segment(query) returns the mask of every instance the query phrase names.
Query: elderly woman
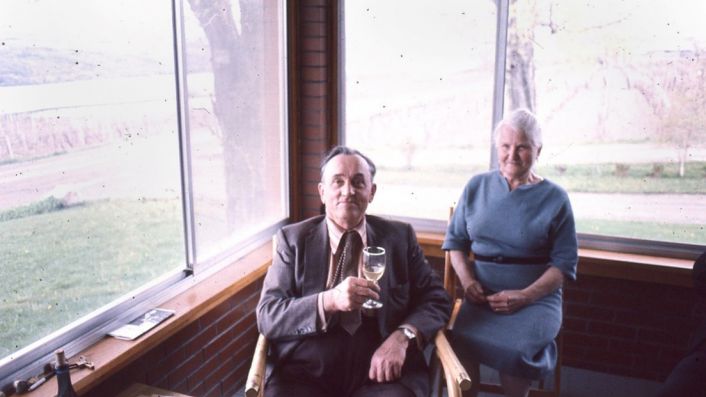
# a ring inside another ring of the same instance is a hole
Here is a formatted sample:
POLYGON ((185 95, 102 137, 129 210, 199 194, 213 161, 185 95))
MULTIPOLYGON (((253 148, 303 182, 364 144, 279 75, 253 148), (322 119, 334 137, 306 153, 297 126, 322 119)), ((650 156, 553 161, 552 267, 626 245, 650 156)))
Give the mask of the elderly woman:
POLYGON ((506 116, 494 130, 494 139, 499 165, 498 169, 472 177, 463 190, 447 232, 443 248, 450 251, 452 264, 461 282, 465 297, 454 327, 454 348, 459 356, 484 364, 497 370, 506 396, 526 396, 532 380, 543 378, 556 365, 557 349, 554 340, 559 331, 562 320, 562 297, 561 288, 564 278, 575 279, 577 262, 577 241, 572 210, 567 194, 562 188, 534 172, 533 167, 542 149, 541 130, 534 115, 526 109, 519 109, 506 116), (469 251, 473 252, 475 261, 469 261, 469 251))

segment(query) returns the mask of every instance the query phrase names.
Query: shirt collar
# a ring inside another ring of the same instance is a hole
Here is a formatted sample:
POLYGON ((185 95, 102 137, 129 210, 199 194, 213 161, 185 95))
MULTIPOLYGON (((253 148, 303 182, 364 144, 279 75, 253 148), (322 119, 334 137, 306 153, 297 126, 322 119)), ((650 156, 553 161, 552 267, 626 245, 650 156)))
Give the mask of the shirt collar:
MULTIPOLYGON (((336 252, 341 239, 346 230, 344 230, 337 225, 337 224, 327 217, 326 221, 330 243, 331 250, 332 254, 336 252)), ((360 236, 363 243, 363 247, 367 247, 366 239, 367 235, 366 230, 366 218, 364 217, 361 223, 356 227, 352 229, 357 232, 360 236)))

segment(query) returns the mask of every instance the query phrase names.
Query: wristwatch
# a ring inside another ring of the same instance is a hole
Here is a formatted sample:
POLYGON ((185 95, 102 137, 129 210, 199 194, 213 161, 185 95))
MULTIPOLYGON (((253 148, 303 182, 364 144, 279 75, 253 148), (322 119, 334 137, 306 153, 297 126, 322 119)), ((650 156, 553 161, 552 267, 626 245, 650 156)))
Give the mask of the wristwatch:
POLYGON ((403 333, 406 338, 410 341, 414 340, 416 337, 416 335, 414 331, 408 327, 404 326, 401 326, 397 328, 400 329, 403 333))

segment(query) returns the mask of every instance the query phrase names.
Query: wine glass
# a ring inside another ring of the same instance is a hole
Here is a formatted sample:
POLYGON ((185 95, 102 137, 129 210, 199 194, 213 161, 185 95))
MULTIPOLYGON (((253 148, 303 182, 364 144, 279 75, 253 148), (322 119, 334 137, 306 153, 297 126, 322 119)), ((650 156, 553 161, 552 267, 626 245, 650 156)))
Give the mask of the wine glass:
MULTIPOLYGON (((370 246, 363 249, 363 274, 366 279, 376 283, 382 276, 384 272, 386 264, 385 249, 381 247, 374 246, 370 246)), ((368 309, 378 309, 384 305, 380 302, 369 298, 362 306, 368 309)))

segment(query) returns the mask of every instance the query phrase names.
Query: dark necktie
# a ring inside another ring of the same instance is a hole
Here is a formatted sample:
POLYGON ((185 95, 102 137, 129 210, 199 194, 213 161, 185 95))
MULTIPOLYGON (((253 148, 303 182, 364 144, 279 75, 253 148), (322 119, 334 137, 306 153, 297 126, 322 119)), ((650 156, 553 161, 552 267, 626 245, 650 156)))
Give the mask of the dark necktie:
MULTIPOLYGON (((335 273, 332 283, 332 287, 336 286, 347 277, 351 276, 358 277, 358 272, 359 258, 362 248, 362 241, 359 234, 355 231, 346 231, 342 237, 335 256, 334 257, 337 261, 335 273)), ((360 309, 348 312, 341 312, 341 326, 352 336, 361 324, 361 318, 360 309)))

